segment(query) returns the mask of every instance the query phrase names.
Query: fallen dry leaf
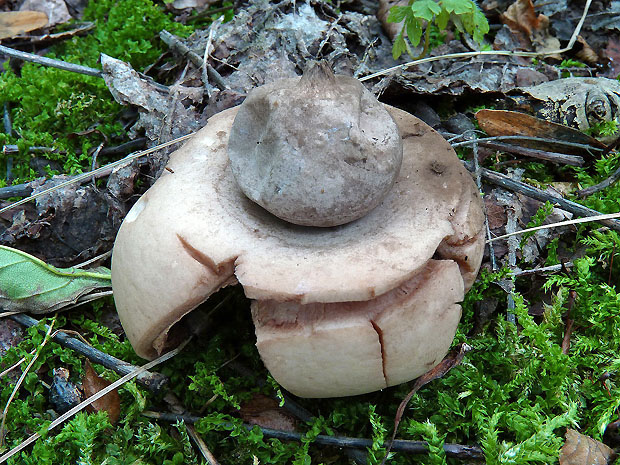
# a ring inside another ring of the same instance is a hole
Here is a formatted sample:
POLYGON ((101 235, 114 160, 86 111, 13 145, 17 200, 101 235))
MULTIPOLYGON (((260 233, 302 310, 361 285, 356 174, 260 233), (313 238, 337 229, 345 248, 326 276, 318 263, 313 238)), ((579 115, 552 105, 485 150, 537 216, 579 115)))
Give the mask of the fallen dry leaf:
POLYGON ((40 12, 45 14, 48 19, 48 26, 52 26, 65 23, 72 19, 64 0, 25 0, 20 7, 20 11, 29 10, 40 12))
MULTIPOLYGON (((114 390, 92 403, 86 407, 87 411, 93 412, 106 411, 111 424, 117 423, 120 413, 120 397, 117 390, 114 390)), ((91 366, 90 362, 86 361, 85 375, 82 381, 82 385, 85 397, 87 398, 95 394, 110 385, 111 383, 98 375, 91 366)))
POLYGON ((46 14, 38 11, 17 11, 13 12, 0 12, 0 39, 9 38, 34 30, 42 28, 48 25, 48 18, 46 14))
POLYGON ((513 33, 517 34, 521 33, 530 41, 533 49, 539 52, 547 52, 560 49, 560 41, 549 34, 549 19, 544 15, 540 14, 536 14, 532 0, 516 0, 501 17, 502 22, 508 26, 513 33))
POLYGON ((532 0, 517 0, 516 2, 509 6, 507 10, 501 17, 502 21, 514 32, 524 32, 529 36, 531 36, 533 32, 548 26, 548 19, 545 23, 544 15, 537 15, 534 10, 534 6, 532 0))
MULTIPOLYGON (((517 135, 549 139, 589 145, 600 148, 605 148, 604 144, 576 129, 541 119, 527 114, 514 111, 482 109, 478 111, 475 116, 481 128, 491 136, 506 136, 517 135)), ((562 145, 538 141, 510 140, 511 144, 534 148, 547 151, 571 154, 582 154, 583 150, 573 149, 562 145)))
POLYGON ((268 428, 285 431, 296 431, 296 423, 295 418, 286 412, 283 408, 279 407, 278 402, 273 399, 261 394, 256 394, 247 402, 242 405, 239 413, 242 419, 247 423, 254 425, 258 425, 264 428, 268 428))
POLYGON ((615 460, 616 455, 612 449, 606 445, 572 429, 568 429, 565 436, 566 441, 560 452, 559 461, 560 465, 606 465, 611 463, 615 460))

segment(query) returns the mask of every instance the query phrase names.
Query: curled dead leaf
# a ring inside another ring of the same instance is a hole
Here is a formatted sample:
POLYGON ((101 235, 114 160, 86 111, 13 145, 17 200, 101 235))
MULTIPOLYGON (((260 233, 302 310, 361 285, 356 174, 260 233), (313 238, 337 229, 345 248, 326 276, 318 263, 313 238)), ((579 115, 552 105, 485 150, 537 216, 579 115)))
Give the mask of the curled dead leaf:
POLYGON ((576 54, 577 59, 581 61, 586 63, 591 66, 596 66, 600 60, 598 55, 587 42, 582 36, 578 36, 577 41, 577 46, 580 47, 576 54))
POLYGON ((605 465, 613 463, 616 457, 615 452, 609 447, 601 442, 595 440, 572 429, 568 429, 565 436, 566 441, 560 452, 559 461, 560 465, 605 465))
MULTIPOLYGON (((87 411, 93 412, 106 411, 111 424, 115 424, 118 420, 120 413, 120 397, 117 390, 113 390, 107 394, 86 407, 87 411)), ((111 383, 97 374, 92 367, 90 362, 86 361, 85 374, 82 381, 82 385, 85 397, 89 397, 100 391, 110 385, 111 383)))

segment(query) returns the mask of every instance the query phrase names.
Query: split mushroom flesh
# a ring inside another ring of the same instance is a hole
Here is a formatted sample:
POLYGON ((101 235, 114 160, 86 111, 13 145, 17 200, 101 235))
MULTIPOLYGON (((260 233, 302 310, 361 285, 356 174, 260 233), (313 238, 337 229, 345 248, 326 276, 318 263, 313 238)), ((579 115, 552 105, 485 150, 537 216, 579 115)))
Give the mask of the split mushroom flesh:
POLYGON ((355 80, 331 75, 323 66, 302 77, 255 89, 243 105, 216 114, 188 143, 171 155, 167 170, 130 210, 118 234, 112 258, 112 281, 115 301, 125 332, 139 355, 151 359, 168 347, 174 325, 223 286, 239 283, 250 300, 259 353, 275 379, 293 394, 306 397, 331 397, 361 394, 410 380, 433 368, 448 351, 459 322, 463 295, 473 282, 481 262, 484 245, 482 204, 474 183, 448 143, 422 121, 401 110, 380 104, 355 80), (284 96, 299 91, 313 97, 305 108, 301 99, 295 104, 297 121, 288 121, 278 110, 291 111, 284 96), (297 158, 292 167, 285 164, 285 158, 297 158), (328 117, 312 118, 313 111, 328 117), (290 186, 297 181, 301 194, 290 186), (353 189, 353 201, 346 197, 353 189))

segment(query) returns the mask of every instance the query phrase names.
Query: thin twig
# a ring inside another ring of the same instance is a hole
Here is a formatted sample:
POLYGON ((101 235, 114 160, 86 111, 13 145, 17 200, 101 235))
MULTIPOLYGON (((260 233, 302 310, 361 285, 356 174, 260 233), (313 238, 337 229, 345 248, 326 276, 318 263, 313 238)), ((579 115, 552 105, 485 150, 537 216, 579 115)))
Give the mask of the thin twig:
POLYGON ((344 15, 340 12, 338 16, 334 21, 333 20, 329 28, 325 34, 325 36, 321 42, 317 51, 314 55, 318 57, 321 53, 324 47, 330 38, 333 31, 344 15))
MULTIPOLYGON (((142 373, 155 366, 171 358, 179 353, 189 341, 188 340, 175 349, 144 365, 129 373, 100 391, 91 396, 53 421, 47 428, 48 432, 57 426, 61 424, 86 407, 115 389, 134 378, 138 377, 142 373)), ((10 458, 41 437, 40 433, 35 433, 11 450, 0 457, 0 464, 4 463, 10 458)))
POLYGON ((39 64, 63 70, 98 77, 103 77, 102 71, 97 69, 45 57, 37 56, 39 55, 24 52, 0 45, 0 55, 4 55, 39 64))
POLYGON ((207 40, 203 57, 203 63, 202 67, 204 72, 208 71, 207 70, 206 66, 210 57, 212 45, 213 45, 213 38, 219 26, 223 21, 224 17, 220 16, 219 18, 214 21, 211 25, 209 29, 209 34, 207 40))
MULTIPOLYGON (((504 175, 481 167, 481 173, 483 178, 488 181, 511 191, 517 192, 545 203, 548 201, 564 210, 581 217, 591 217, 557 223, 555 225, 563 225, 583 223, 595 221, 599 222, 617 231, 620 231, 620 221, 615 219, 620 217, 620 213, 604 215, 597 211, 558 196, 553 195, 529 185, 512 179, 504 175)), ((553 228, 554 225, 544 225, 539 227, 519 231, 496 238, 490 239, 493 241, 530 231, 553 228)))
MULTIPOLYGON (((554 139, 528 136, 514 135, 509 136, 497 136, 481 138, 477 139, 477 143, 481 145, 488 142, 517 140, 520 141, 528 141, 559 145, 574 148, 582 149, 587 151, 604 152, 603 148, 581 143, 571 142, 558 139, 554 139)), ((443 132, 441 134, 446 138, 451 138, 449 141, 454 148, 473 144, 473 140, 469 139, 461 142, 451 142, 452 140, 465 137, 463 135, 443 132)))
POLYGON ((531 276, 532 275, 539 274, 552 273, 560 271, 564 268, 569 268, 573 266, 573 262, 566 262, 566 263, 530 269, 524 270, 513 270, 512 273, 515 277, 531 276))
POLYGON ((81 181, 90 179, 93 176, 99 175, 100 173, 109 172, 115 167, 124 165, 133 160, 152 153, 167 147, 186 140, 192 137, 194 134, 193 132, 143 151, 131 154, 121 159, 101 167, 93 171, 90 171, 73 177, 69 180, 61 183, 53 187, 37 193, 28 197, 15 202, 1 209, 0 214, 37 198, 81 181))
MULTIPOLYGON (((93 362, 112 370, 121 375, 126 375, 137 369, 137 367, 103 352, 77 339, 71 337, 59 330, 53 337, 53 340, 62 346, 69 348, 83 355, 93 362)), ((168 381, 167 377, 159 373, 141 372, 136 380, 137 382, 153 392, 159 392, 168 381)), ((21 313, 10 316, 11 319, 25 326, 30 327, 39 323, 39 321, 27 315, 21 313)))
POLYGON ((480 145, 489 148, 519 155, 544 160, 560 164, 572 166, 582 166, 585 164, 585 160, 580 156, 547 151, 514 145, 490 142, 481 142, 480 145))
MULTIPOLYGON (((501 286, 507 294, 507 305, 506 318, 508 322, 515 323, 515 303, 513 295, 515 287, 515 279, 514 275, 510 275, 500 281, 501 286)), ((516 231, 517 223, 517 218, 521 215, 521 211, 518 215, 516 209, 520 207, 515 200, 515 196, 511 192, 504 196, 504 204, 507 208, 507 218, 506 231, 509 233, 516 231)), ((508 239, 508 266, 511 271, 517 271, 516 262, 516 253, 519 242, 515 236, 508 239)))
POLYGON ((188 434, 194 442, 209 465, 219 465, 219 463, 208 447, 204 441, 200 436, 194 427, 190 424, 186 425, 188 434))
MULTIPOLYGON (((0 379, 5 376, 13 370, 21 365, 26 359, 27 358, 23 357, 21 359, 0 373, 0 379)), ((38 349, 34 348, 30 353, 30 355, 33 355, 36 351, 38 349)))
POLYGON ((38 347, 36 352, 22 373, 10 395, 8 400, 2 413, 2 420, 0 424, 0 448, 3 448, 4 444, 5 430, 5 424, 8 410, 12 401, 24 380, 27 375, 40 354, 43 348, 49 340, 55 321, 54 319, 51 325, 47 326, 47 331, 42 342, 38 347))
MULTIPOLYGON (((169 46, 173 51, 177 51, 180 55, 186 57, 199 69, 203 67, 203 58, 189 49, 190 48, 175 36, 166 30, 162 30, 159 35, 161 40, 169 46)), ((225 90, 230 88, 218 71, 209 64, 207 63, 206 65, 209 77, 220 90, 225 90)))
POLYGON ((94 257, 77 265, 73 266, 73 268, 83 268, 97 261, 106 259, 110 257, 112 253, 112 251, 111 250, 104 253, 94 257))
POLYGON ((27 42, 22 40, 19 44, 13 43, 12 46, 31 46, 38 43, 45 42, 58 41, 67 38, 71 38, 75 36, 78 36, 95 28, 95 23, 91 22, 84 22, 80 24, 76 24, 74 29, 56 33, 50 33, 37 36, 33 36, 31 35, 27 37, 27 42))
POLYGON ((505 234, 491 239, 492 242, 505 239, 512 236, 546 229, 551 229, 564 226, 595 222, 600 222, 604 224, 611 221, 620 218, 620 212, 618 213, 606 214, 602 214, 580 218, 562 221, 562 222, 553 223, 521 230, 509 234, 505 234))
POLYGON ((566 316, 566 324, 565 331, 561 347, 563 355, 568 355, 570 350, 570 339, 573 331, 574 325, 574 319, 571 318, 571 314, 577 295, 576 290, 570 290, 566 316))
POLYGON ((472 347, 464 343, 461 343, 433 368, 416 379, 411 390, 401 402, 398 408, 395 416, 393 432, 390 440, 387 444, 386 451, 381 463, 381 465, 385 464, 389 456, 395 442, 395 437, 400 423, 404 414, 406 407, 413 396, 417 392, 424 386, 435 379, 441 378, 452 369, 461 363, 466 353, 472 350, 472 347))
POLYGON ((580 20, 576 27, 568 44, 565 48, 546 52, 519 52, 506 50, 492 51, 483 51, 465 52, 449 54, 433 57, 429 57, 394 66, 358 79, 364 81, 389 74, 395 71, 405 69, 417 65, 447 59, 466 58, 489 55, 496 56, 506 56, 538 58, 560 54, 571 50, 580 32, 588 12, 592 0, 587 0, 580 20))
MULTIPOLYGON (((353 448, 364 450, 373 446, 373 441, 365 438, 356 438, 341 436, 318 435, 314 440, 319 445, 349 449, 353 448)), ((457 444, 444 444, 444 450, 448 457, 463 459, 479 459, 484 457, 483 451, 479 447, 457 444)), ((259 425, 243 424, 244 428, 250 430, 258 426, 265 437, 274 438, 286 441, 302 441, 305 437, 304 433, 299 433, 279 430, 263 427, 259 425)), ((411 454, 428 454, 428 443, 424 441, 400 440, 395 440, 392 447, 393 451, 410 453, 411 454)), ((192 424, 201 420, 201 417, 160 412, 148 411, 143 411, 142 415, 148 418, 158 419, 169 422, 175 422, 181 420, 188 424, 192 424)), ((225 423, 226 426, 232 426, 232 424, 225 423)), ((382 445, 386 447, 387 443, 382 445)))

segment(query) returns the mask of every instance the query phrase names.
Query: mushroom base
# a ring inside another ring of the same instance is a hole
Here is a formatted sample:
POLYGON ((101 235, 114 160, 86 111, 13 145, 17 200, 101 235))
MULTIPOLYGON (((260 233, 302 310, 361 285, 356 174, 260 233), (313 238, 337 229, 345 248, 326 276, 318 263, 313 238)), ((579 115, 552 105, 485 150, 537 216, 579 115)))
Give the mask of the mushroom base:
POLYGON ((430 260, 414 277, 398 287, 374 299, 358 302, 300 304, 293 302, 257 301, 252 302, 252 313, 256 329, 258 349, 269 371, 280 384, 294 394, 302 397, 317 398, 363 394, 414 379, 436 366, 448 351, 456 331, 461 314, 460 302, 464 296, 463 280, 457 263, 450 260, 430 260))

